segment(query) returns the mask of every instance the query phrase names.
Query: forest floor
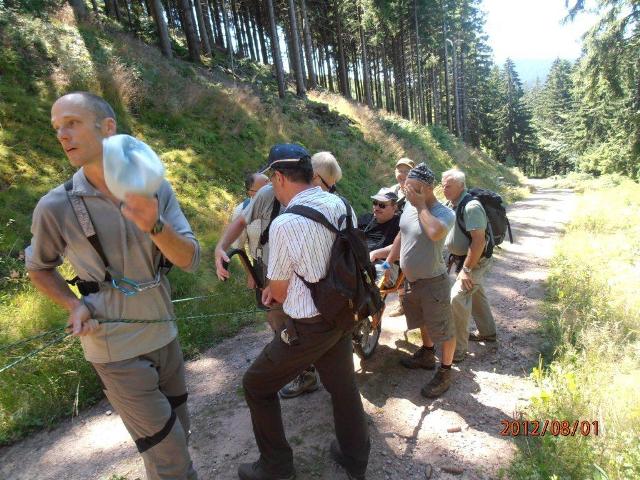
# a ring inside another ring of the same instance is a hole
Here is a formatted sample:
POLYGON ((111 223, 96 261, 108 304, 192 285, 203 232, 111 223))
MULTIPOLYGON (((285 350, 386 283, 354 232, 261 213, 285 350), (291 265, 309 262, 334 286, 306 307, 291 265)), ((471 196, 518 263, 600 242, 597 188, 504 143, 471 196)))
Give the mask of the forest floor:
MULTIPOLYGON (((380 344, 372 357, 363 363, 356 358, 356 374, 370 426, 372 442, 368 479, 490 479, 499 477, 508 466, 517 448, 512 438, 501 436, 502 420, 509 419, 527 403, 534 389, 529 374, 538 361, 543 340, 539 331, 547 268, 555 243, 571 213, 574 196, 570 191, 546 188, 542 182, 532 182, 536 190, 530 197, 510 206, 509 215, 516 243, 504 244, 487 279, 488 294, 497 323, 498 344, 470 343, 471 356, 455 368, 455 383, 440 399, 428 400, 420 395, 420 388, 432 377, 432 372, 405 370, 398 362, 402 355, 417 348, 418 336, 413 332, 407 334, 404 317, 384 318, 380 344)), ((236 479, 237 464, 255 460, 258 454, 251 428, 249 412, 242 394, 241 380, 243 372, 272 336, 265 326, 254 326, 223 342, 187 364, 192 420, 191 453, 201 479, 236 479)), ((66 479, 144 478, 143 465, 132 441, 117 415, 106 400, 51 430, 40 432, 14 445, 0 449, 0 479, 66 479)), ((282 402, 285 427, 294 452, 298 479, 347 479, 346 475, 329 457, 328 446, 334 434, 329 394, 322 388, 314 393, 282 402)), ((390 297, 389 308, 397 300, 390 297)))

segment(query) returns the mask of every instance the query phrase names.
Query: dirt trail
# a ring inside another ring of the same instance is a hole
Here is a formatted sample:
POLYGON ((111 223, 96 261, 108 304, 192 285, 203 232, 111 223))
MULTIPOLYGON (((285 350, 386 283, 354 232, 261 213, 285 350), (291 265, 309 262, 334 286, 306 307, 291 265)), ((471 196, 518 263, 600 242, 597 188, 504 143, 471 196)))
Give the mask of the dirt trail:
MULTIPOLYGON (((489 277, 489 296, 498 325, 498 348, 483 344, 470 344, 472 356, 457 368, 454 386, 440 399, 430 401, 420 396, 420 389, 433 373, 424 371, 408 371, 399 365, 400 351, 414 351, 417 338, 415 334, 406 335, 404 317, 384 319, 381 343, 372 358, 361 365, 357 362, 357 375, 366 411, 370 417, 372 446, 368 479, 487 479, 497 477, 499 468, 507 466, 515 450, 512 440, 500 436, 501 420, 508 417, 529 398, 532 386, 527 377, 531 367, 537 363, 541 340, 536 332, 540 319, 539 306, 544 294, 544 282, 547 272, 546 263, 572 207, 573 197, 569 191, 543 188, 537 183, 540 188, 527 199, 513 205, 509 213, 517 243, 504 245, 489 277), (448 474, 443 468, 453 467, 463 470, 461 475, 448 474), (457 426, 461 431, 447 433, 457 426)), ((236 479, 237 464, 258 458, 251 429, 249 413, 240 391, 242 373, 271 337, 266 328, 249 328, 205 353, 200 359, 190 362, 187 367, 192 417, 192 454, 201 479, 236 479)), ((104 479, 116 474, 130 479, 144 478, 142 463, 127 432, 107 402, 103 402, 51 431, 39 433, 15 445, 0 450, 0 479, 104 479)), ((346 475, 328 458, 328 445, 333 435, 333 423, 328 392, 321 389, 315 393, 282 402, 286 430, 295 453, 295 461, 299 479, 347 479, 346 475)))

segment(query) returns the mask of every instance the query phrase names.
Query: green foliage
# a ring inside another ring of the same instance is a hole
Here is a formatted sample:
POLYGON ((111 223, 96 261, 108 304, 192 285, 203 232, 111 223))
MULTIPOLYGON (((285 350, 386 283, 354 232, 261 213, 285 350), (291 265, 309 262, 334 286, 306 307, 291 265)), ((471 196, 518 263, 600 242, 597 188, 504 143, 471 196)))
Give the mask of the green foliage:
MULTIPOLYGON (((212 249, 234 206, 243 198, 243 173, 262 166, 271 145, 278 142, 300 142, 312 151, 331 150, 340 162, 345 175, 338 188, 360 211, 371 208, 369 196, 383 185, 394 184, 393 166, 396 159, 405 154, 434 163, 438 171, 456 164, 470 171, 470 181, 495 189, 499 175, 516 185, 518 176, 496 165, 479 152, 466 150, 463 145, 441 129, 415 126, 394 116, 381 116, 332 94, 307 102, 288 95, 280 101, 268 68, 243 60, 235 71, 242 81, 237 88, 217 65, 213 71, 177 60, 168 61, 155 49, 123 33, 106 21, 104 26, 88 24, 76 27, 66 6, 60 9, 59 16, 46 21, 11 11, 0 12, 0 118, 0 347, 65 324, 66 314, 31 287, 24 268, 24 249, 30 241, 30 216, 38 198, 73 174, 49 126, 50 104, 64 92, 80 89, 101 93, 117 111, 119 130, 140 137, 160 154, 180 202, 203 247, 201 268, 196 276, 174 269, 170 275, 175 298, 214 294, 214 299, 176 305, 177 317, 245 310, 252 304, 252 293, 244 289, 244 276, 236 265, 232 281, 218 282, 213 271, 212 249)), ((83 361, 78 340, 67 339, 60 345, 0 376, 0 444, 9 443, 38 428, 51 425, 99 399, 102 392, 87 362, 83 361)), ((234 335, 242 326, 263 320, 252 315, 232 315, 205 320, 180 322, 180 339, 186 355, 191 358, 226 336, 234 335)), ((12 352, 0 350, 0 366, 43 344, 40 340, 12 352)), ((74 274, 66 264, 62 273, 68 278, 74 274)))
POLYGON ((575 175, 568 181, 588 193, 580 197, 565 236, 558 246, 549 281, 548 315, 545 326, 550 342, 555 346, 553 355, 531 374, 538 387, 527 413, 528 418, 599 421, 599 436, 531 437, 521 444, 521 454, 512 468, 512 478, 521 479, 574 478, 594 478, 626 479, 640 476, 640 393, 640 301, 635 287, 640 280, 640 270, 637 263, 640 241, 640 185, 620 176, 582 179, 575 175))

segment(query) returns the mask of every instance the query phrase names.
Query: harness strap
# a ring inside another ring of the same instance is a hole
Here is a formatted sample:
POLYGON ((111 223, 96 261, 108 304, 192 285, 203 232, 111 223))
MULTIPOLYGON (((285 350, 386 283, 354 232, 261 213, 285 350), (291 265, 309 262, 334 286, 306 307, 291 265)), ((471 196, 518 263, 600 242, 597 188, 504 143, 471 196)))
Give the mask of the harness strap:
POLYGON ((274 198, 272 209, 269 222, 265 230, 261 233, 259 241, 260 246, 264 246, 269 240, 269 232, 271 225, 275 219, 280 213, 280 208, 281 204, 274 196, 274 198))
POLYGON ((165 395, 172 409, 173 410, 183 404, 186 403, 188 397, 188 393, 185 393, 185 394, 174 396, 165 395))
MULTIPOLYGON (((105 266, 105 276, 104 281, 108 282, 112 279, 109 270, 110 266, 99 239, 97 235, 86 205, 82 197, 70 194, 73 188, 73 177, 64 183, 64 187, 68 198, 77 219, 86 238, 100 257, 105 266)), ((76 277, 75 282, 70 284, 75 285, 79 282, 90 283, 99 283, 97 282, 85 282, 76 277)))
POLYGON ((167 437, 174 425, 176 420, 176 413, 172 410, 170 417, 162 429, 156 433, 150 436, 140 438, 134 441, 140 454, 143 453, 158 444, 167 437))

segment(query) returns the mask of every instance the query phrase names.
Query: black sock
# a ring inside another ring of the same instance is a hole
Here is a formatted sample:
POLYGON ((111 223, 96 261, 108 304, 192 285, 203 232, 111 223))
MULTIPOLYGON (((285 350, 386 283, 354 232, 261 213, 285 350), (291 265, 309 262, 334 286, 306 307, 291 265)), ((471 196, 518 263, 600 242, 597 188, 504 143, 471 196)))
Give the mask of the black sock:
POLYGON ((441 368, 446 369, 451 369, 452 365, 453 364, 446 365, 443 363, 441 363, 441 368))

